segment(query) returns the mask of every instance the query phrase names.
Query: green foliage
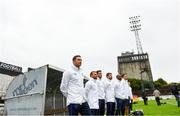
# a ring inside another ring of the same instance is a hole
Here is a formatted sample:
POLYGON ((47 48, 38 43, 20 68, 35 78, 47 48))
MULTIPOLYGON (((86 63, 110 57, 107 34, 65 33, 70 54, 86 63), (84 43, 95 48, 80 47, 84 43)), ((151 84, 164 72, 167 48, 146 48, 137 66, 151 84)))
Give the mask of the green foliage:
POLYGON ((151 88, 150 83, 149 81, 143 81, 144 85, 144 88, 150 89, 151 88))
POLYGON ((154 83, 155 88, 163 87, 162 86, 162 84, 160 82, 156 81, 154 83))
MULTIPOLYGON (((128 79, 128 80, 131 84, 132 89, 135 90, 140 90, 141 88, 141 80, 132 78, 133 79, 128 79)), ((144 87, 145 88, 150 89, 151 88, 150 83, 149 81, 143 81, 144 87)))
MULTIPOLYGON (((133 78, 131 78, 127 80, 131 83, 131 85, 132 89, 135 90, 140 90, 141 88, 141 80, 133 78)), ((157 88, 162 87, 168 85, 168 83, 164 80, 161 78, 157 79, 159 80, 154 81, 154 87, 157 88)), ((143 80, 144 88, 147 89, 151 89, 151 82, 143 80)))
POLYGON ((157 88, 164 86, 166 86, 168 83, 164 80, 161 78, 157 79, 159 80, 154 81, 154 86, 157 88))
POLYGON ((141 84, 140 80, 136 79, 128 79, 128 80, 131 84, 131 88, 134 90, 139 90, 141 88, 141 84))

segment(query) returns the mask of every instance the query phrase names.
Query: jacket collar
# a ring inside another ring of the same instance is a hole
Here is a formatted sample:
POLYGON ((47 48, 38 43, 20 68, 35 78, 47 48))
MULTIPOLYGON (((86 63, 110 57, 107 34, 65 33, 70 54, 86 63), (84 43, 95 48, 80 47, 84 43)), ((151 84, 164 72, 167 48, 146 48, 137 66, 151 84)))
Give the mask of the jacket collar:
POLYGON ((79 68, 74 65, 72 65, 72 68, 76 71, 81 71, 81 68, 79 68))
POLYGON ((98 80, 96 79, 95 79, 91 77, 90 76, 90 80, 93 80, 91 81, 96 82, 98 80))

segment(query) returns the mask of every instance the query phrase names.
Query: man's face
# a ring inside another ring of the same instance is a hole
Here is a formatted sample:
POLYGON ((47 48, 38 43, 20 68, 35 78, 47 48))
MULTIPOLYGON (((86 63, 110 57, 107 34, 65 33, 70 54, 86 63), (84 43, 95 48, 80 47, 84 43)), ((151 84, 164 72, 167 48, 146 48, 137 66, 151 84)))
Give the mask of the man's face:
POLYGON ((106 77, 110 80, 112 80, 112 74, 110 74, 106 77))
POLYGON ((128 80, 127 74, 126 76, 125 74, 123 78, 126 80, 128 80))
POLYGON ((80 67, 82 63, 82 61, 81 57, 76 57, 76 58, 73 62, 73 63, 76 67, 80 67))
POLYGON ((99 78, 102 78, 102 72, 98 72, 97 75, 99 78))
POLYGON ((93 72, 91 76, 93 79, 97 79, 98 76, 96 72, 93 72))
POLYGON ((119 80, 122 80, 122 77, 119 75, 115 77, 119 80))

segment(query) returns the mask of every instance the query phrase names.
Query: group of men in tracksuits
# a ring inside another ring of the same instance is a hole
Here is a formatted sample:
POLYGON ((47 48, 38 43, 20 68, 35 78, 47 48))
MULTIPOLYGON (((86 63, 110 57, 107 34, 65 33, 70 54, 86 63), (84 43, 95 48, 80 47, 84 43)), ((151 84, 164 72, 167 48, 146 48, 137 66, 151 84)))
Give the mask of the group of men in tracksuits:
POLYGON ((105 78, 102 77, 102 72, 101 70, 95 71, 91 71, 90 74, 90 78, 85 77, 82 73, 80 66, 81 66, 82 60, 80 55, 75 55, 72 60, 73 62, 73 66, 68 70, 63 73, 63 77, 61 82, 60 89, 63 94, 67 99, 67 103, 69 114, 70 115, 79 115, 77 114, 86 115, 104 115, 106 112, 106 115, 128 115, 129 111, 129 105, 132 98, 132 92, 131 88, 128 83, 126 74, 118 75, 117 74, 116 79, 113 79, 112 73, 107 73, 105 78), (88 79, 84 87, 84 78, 88 79))

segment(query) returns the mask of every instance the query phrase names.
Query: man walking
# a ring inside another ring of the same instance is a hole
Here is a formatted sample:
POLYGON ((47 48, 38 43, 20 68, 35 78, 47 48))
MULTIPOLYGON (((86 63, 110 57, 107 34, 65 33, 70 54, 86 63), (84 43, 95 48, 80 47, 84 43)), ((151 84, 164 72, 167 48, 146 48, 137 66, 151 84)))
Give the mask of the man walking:
POLYGON ((180 107, 180 93, 179 95, 180 90, 179 90, 177 85, 176 85, 172 87, 171 90, 172 93, 175 97, 177 102, 177 106, 180 107))
POLYGON ((161 105, 160 100, 160 91, 156 89, 155 89, 153 93, 153 94, 155 97, 156 102, 159 107, 161 105))
POLYGON ((104 116, 105 112, 105 85, 103 84, 105 84, 103 79, 102 76, 102 71, 100 70, 97 71, 98 78, 97 82, 98 90, 99 106, 99 112, 98 110, 99 113, 97 114, 104 116))
POLYGON ((97 73, 96 71, 92 71, 90 74, 91 79, 86 83, 85 88, 85 95, 87 99, 87 101, 89 105, 91 112, 92 115, 98 115, 99 103, 98 98, 98 94, 97 79, 97 73))
POLYGON ((84 95, 84 82, 83 84, 84 77, 81 71, 81 69, 80 67, 82 63, 82 60, 80 55, 77 55, 72 58, 73 66, 68 70, 63 73, 62 81, 60 87, 60 89, 63 94, 67 99, 67 103, 69 114, 70 115, 78 115, 79 112, 82 115, 89 115, 91 114, 90 109, 88 104, 85 100, 84 95))

